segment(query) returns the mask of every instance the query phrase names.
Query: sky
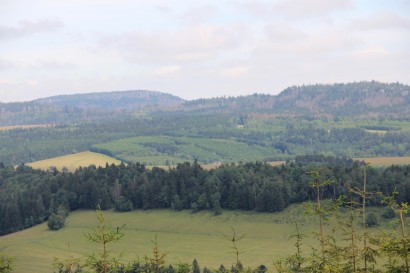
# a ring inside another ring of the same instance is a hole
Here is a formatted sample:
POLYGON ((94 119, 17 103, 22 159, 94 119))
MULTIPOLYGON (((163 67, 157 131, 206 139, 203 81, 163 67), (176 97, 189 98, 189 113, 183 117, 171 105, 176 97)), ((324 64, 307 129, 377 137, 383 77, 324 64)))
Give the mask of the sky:
POLYGON ((202 98, 245 95, 254 93, 277 94, 287 87, 297 85, 323 83, 343 83, 359 81, 399 82, 410 85, 410 0, 182 0, 0 0, 0 102, 25 101, 54 95, 109 91, 134 90, 153 90, 172 94, 188 100, 202 98))

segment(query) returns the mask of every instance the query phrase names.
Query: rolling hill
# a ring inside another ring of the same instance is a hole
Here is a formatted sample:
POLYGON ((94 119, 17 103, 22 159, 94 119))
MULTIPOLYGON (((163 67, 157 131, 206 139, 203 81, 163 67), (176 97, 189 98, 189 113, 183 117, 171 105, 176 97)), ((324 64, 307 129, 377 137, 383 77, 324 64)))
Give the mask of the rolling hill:
POLYGON ((148 106, 170 106, 179 104, 183 102, 181 98, 168 94, 154 91, 138 90, 132 91, 124 91, 102 92, 68 95, 63 95, 44 98, 32 101, 34 104, 51 105, 62 107, 74 107, 84 109, 95 109, 129 110, 136 111, 148 106))
POLYGON ((275 115, 282 115, 293 116, 297 115, 332 116, 366 118, 385 117, 406 119, 410 114, 410 86, 397 83, 382 83, 373 81, 371 82, 362 82, 342 84, 323 84, 296 86, 289 87, 276 96, 256 93, 252 95, 239 97, 225 97, 210 99, 203 99, 186 102, 179 107, 180 111, 187 111, 207 113, 219 111, 219 112, 264 113, 275 115))
POLYGON ((44 124, 66 124, 80 122, 85 122, 110 119, 114 117, 121 118, 130 118, 136 112, 149 107, 169 107, 183 103, 182 99, 172 95, 154 91, 137 90, 133 91, 125 91, 105 92, 54 96, 28 102, 10 103, 0 103, 0 126, 11 125, 44 124))
POLYGON ((372 81, 341 84, 323 84, 296 86, 287 88, 277 95, 258 94, 236 97, 224 97, 186 101, 178 97, 168 94, 159 92, 142 90, 105 92, 54 96, 21 103, 0 103, 0 125, 43 124, 65 124, 75 122, 134 117, 136 112, 144 112, 149 115, 157 113, 184 113, 195 114, 224 113, 247 114, 260 113, 285 116, 306 115, 341 117, 377 118, 378 117, 407 119, 410 115, 410 86, 397 83, 383 83, 372 81))

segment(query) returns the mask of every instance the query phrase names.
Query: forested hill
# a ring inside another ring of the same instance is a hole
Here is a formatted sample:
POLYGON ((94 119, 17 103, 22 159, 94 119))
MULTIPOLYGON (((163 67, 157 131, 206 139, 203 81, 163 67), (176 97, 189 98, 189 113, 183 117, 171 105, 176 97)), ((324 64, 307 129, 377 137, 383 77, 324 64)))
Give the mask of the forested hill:
POLYGON ((138 110, 148 106, 170 106, 182 103, 184 101, 180 98, 169 94, 153 91, 136 90, 132 91, 124 91, 104 92, 55 96, 36 100, 32 103, 51 105, 62 107, 76 107, 85 109, 94 108, 121 110, 138 110))
POLYGON ((181 106, 180 110, 186 111, 203 112, 218 112, 264 113, 278 115, 287 115, 296 116, 301 115, 330 116, 334 117, 351 116, 365 118, 386 117, 404 119, 410 116, 410 86, 397 83, 381 83, 373 81, 371 82, 362 82, 354 83, 325 85, 321 84, 297 86, 289 87, 276 96, 255 93, 253 95, 241 97, 225 97, 210 99, 203 99, 187 102, 181 106))
POLYGON ((297 86, 288 88, 281 93, 275 100, 274 108, 276 112, 299 114, 303 113, 316 114, 328 114, 334 116, 351 116, 367 118, 372 118, 381 116, 395 118, 405 118, 410 116, 410 86, 397 83, 387 84, 372 81, 374 82, 364 82, 344 84, 324 85, 297 86))
POLYGON ((112 119, 131 118, 137 113, 147 115, 162 115, 164 111, 175 115, 221 113, 239 115, 256 114, 288 116, 304 116, 309 115, 317 117, 325 116, 332 117, 340 117, 347 116, 359 118, 376 118, 380 117, 396 119, 407 119, 410 115, 410 86, 397 83, 381 83, 373 81, 343 84, 294 86, 286 89, 278 95, 256 94, 237 97, 224 97, 187 101, 172 95, 158 92, 138 90, 134 91, 110 92, 55 96, 22 103, 0 103, 0 125, 41 124, 66 124, 76 122, 112 119))
POLYGON ((184 102, 181 98, 168 94, 152 91, 136 90, 134 91, 125 91, 105 92, 56 96, 44 98, 28 102, 10 103, 0 103, 0 125, 44 124, 65 124, 84 121, 102 120, 114 118, 129 117, 138 111, 151 107, 156 107, 173 106, 184 102))

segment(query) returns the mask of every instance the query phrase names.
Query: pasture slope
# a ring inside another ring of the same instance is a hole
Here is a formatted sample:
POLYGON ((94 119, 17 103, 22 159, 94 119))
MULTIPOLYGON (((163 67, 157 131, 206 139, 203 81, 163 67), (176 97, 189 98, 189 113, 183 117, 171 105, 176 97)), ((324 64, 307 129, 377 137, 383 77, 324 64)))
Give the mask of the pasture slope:
POLYGON ((65 167, 70 171, 74 171, 81 166, 82 167, 86 167, 91 165, 100 166, 105 166, 107 162, 109 165, 114 164, 119 164, 122 162, 118 160, 109 156, 97 153, 86 151, 87 152, 82 152, 48 159, 44 160, 37 161, 25 164, 31 167, 37 169, 47 170, 51 167, 55 167, 61 171, 65 167))
POLYGON ((400 165, 406 165, 410 164, 410 156, 406 156, 408 157, 381 157, 361 158, 354 158, 354 160, 366 161, 364 162, 369 163, 373 166, 381 166, 400 165))
MULTIPOLYGON (((116 256, 123 252, 122 261, 144 260, 145 255, 151 256, 152 242, 156 235, 160 250, 168 253, 167 258, 167 264, 177 264, 181 262, 191 263, 196 257, 201 267, 218 268, 220 264, 230 267, 235 261, 235 255, 232 251, 230 239, 232 235, 231 226, 235 229, 236 235, 247 234, 237 244, 241 252, 240 259, 243 264, 254 268, 264 263, 273 272, 272 259, 286 256, 294 253, 294 239, 289 237, 295 232, 295 221, 299 223, 301 233, 310 237, 303 240, 303 248, 306 253, 310 253, 310 246, 316 245, 317 241, 311 234, 317 229, 314 218, 304 215, 304 205, 292 205, 282 212, 278 213, 264 213, 237 211, 224 211, 219 216, 214 216, 212 212, 204 211, 196 213, 189 211, 153 210, 145 211, 141 210, 123 213, 108 211, 104 212, 105 219, 113 228, 126 224, 124 229, 125 237, 120 241, 109 246, 110 254, 116 256)), ((54 257, 67 258, 71 255, 82 258, 84 254, 100 253, 100 246, 86 240, 84 234, 90 232, 90 228, 97 225, 96 215, 94 211, 75 211, 70 214, 66 220, 66 226, 58 231, 50 231, 44 223, 20 232, 0 237, 0 251, 14 258, 15 272, 24 273, 36 273, 53 272, 52 265, 54 257)), ((387 225, 384 221, 382 225, 372 231, 387 230, 387 225)), ((369 212, 375 209, 369 207, 369 212)), ((331 230, 328 224, 327 229, 331 230)))

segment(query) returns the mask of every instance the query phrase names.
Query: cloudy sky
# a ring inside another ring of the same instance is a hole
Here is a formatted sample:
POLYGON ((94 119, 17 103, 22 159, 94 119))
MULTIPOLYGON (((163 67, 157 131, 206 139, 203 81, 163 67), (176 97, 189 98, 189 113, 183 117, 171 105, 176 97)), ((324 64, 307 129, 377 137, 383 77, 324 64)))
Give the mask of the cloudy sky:
POLYGON ((0 102, 22 101, 59 94, 138 89, 162 91, 187 99, 242 95, 256 93, 277 94, 288 86, 305 84, 347 82, 369 80, 410 84, 410 0, 188 0, 0 0, 0 102))

